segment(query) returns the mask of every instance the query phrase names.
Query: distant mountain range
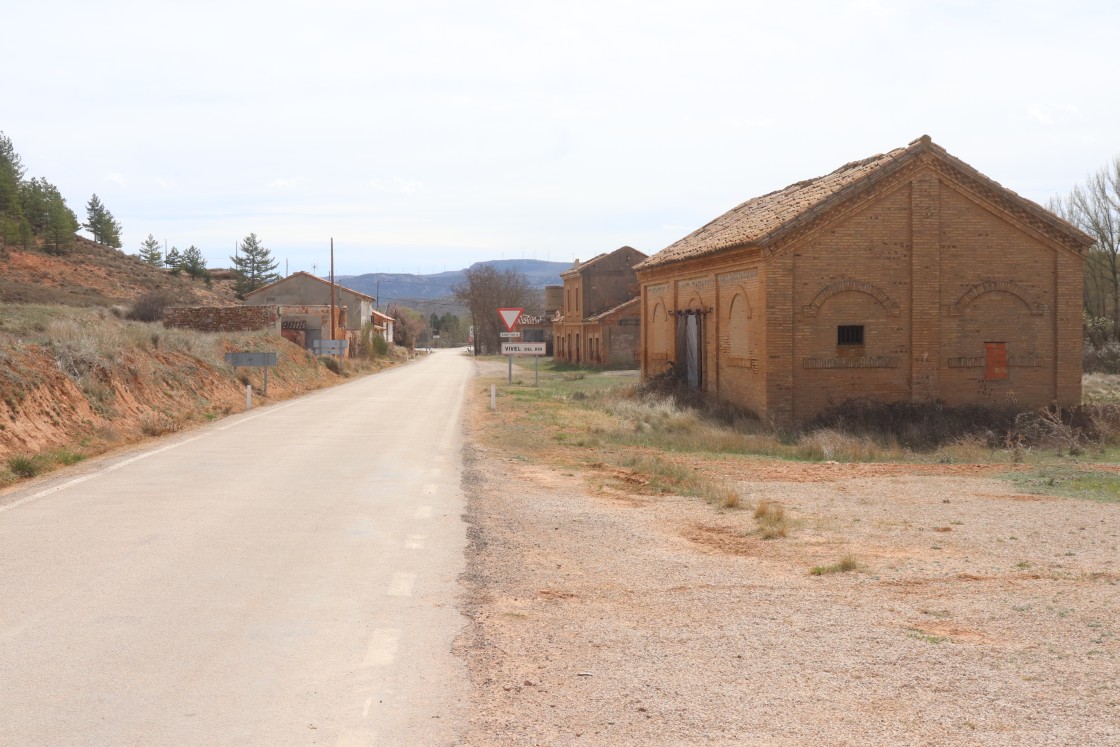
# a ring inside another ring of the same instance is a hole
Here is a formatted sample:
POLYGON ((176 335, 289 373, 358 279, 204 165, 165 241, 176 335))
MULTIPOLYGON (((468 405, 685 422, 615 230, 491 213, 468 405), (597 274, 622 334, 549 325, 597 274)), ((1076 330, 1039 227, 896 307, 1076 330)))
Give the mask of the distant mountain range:
POLYGON ((541 289, 548 285, 562 285, 560 273, 572 268, 570 263, 523 259, 480 261, 466 269, 425 275, 385 273, 374 273, 335 277, 339 285, 379 298, 379 308, 384 310, 388 302, 399 302, 407 306, 426 306, 425 302, 449 299, 453 297, 452 287, 463 282, 467 271, 482 266, 491 266, 501 273, 512 269, 524 275, 532 286, 541 289))

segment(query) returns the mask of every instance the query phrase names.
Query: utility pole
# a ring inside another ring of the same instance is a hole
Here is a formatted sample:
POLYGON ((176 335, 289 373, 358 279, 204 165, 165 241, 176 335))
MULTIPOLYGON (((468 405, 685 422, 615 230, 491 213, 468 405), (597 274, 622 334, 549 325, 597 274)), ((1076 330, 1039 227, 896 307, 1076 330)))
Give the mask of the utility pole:
POLYGON ((330 240, 330 284, 331 288, 330 301, 330 314, 331 340, 336 340, 335 331, 335 299, 334 276, 333 245, 333 236, 330 240))

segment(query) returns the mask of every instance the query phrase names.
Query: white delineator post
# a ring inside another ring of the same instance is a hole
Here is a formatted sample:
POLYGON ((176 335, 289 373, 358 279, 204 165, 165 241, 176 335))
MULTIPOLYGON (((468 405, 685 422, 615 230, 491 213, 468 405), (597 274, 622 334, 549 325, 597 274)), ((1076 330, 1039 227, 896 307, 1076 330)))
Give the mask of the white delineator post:
POLYGON ((491 387, 491 408, 492 410, 496 409, 496 385, 492 384, 491 387))
POLYGON ((252 391, 251 384, 246 384, 246 409, 248 410, 252 409, 252 391))

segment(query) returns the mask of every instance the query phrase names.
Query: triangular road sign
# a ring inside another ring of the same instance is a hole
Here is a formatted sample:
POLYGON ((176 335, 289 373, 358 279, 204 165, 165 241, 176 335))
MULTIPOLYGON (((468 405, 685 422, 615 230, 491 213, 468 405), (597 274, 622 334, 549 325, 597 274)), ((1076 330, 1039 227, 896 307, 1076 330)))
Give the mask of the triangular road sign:
POLYGON ((502 319, 502 320, 508 331, 512 331, 519 318, 523 312, 523 308, 499 308, 498 312, 502 319))

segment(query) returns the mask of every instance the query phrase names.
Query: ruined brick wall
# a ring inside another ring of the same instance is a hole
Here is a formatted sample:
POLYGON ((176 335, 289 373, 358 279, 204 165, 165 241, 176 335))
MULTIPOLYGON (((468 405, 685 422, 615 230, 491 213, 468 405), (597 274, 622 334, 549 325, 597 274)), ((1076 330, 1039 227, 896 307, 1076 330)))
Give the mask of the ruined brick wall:
POLYGON ((279 335, 280 329, 280 321, 277 306, 262 306, 194 307, 176 306, 167 308, 164 313, 163 322, 165 326, 187 328, 205 332, 234 332, 272 329, 279 335))

